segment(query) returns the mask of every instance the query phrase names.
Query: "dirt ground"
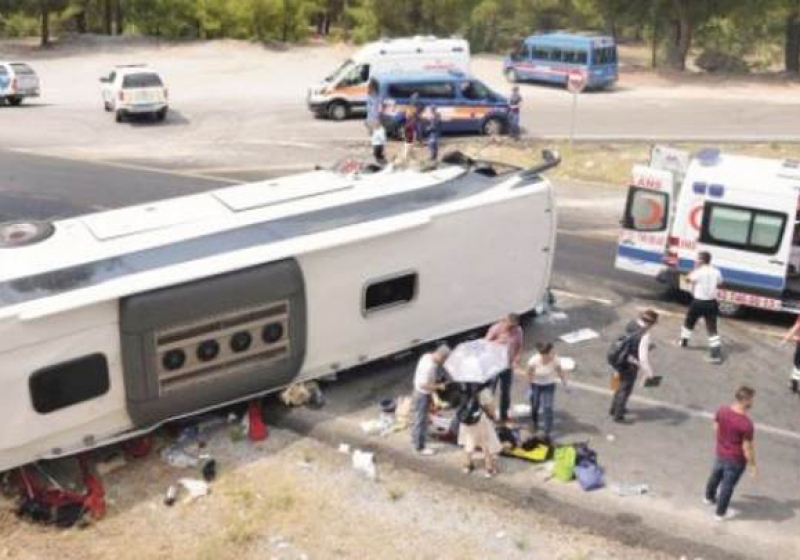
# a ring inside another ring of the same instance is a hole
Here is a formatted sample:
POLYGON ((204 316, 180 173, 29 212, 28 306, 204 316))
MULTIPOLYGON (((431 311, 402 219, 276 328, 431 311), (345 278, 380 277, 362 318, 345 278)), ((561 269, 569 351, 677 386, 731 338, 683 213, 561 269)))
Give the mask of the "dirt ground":
POLYGON ((286 431, 274 430, 264 444, 232 443, 224 432, 213 438, 209 448, 222 467, 209 495, 187 503, 182 497, 171 509, 162 503, 164 490, 181 476, 197 476, 195 472, 179 470, 162 463, 156 454, 147 459, 131 463, 105 477, 109 508, 107 518, 83 528, 62 530, 40 527, 14 518, 10 500, 0 501, 0 558, 33 559, 59 557, 63 560, 105 558, 293 559, 378 557, 385 558, 535 558, 561 560, 668 558, 644 550, 625 547, 599 536, 582 534, 528 510, 519 509, 487 493, 463 493, 377 459, 378 479, 373 481, 352 469, 349 456, 308 438, 300 439, 286 431))

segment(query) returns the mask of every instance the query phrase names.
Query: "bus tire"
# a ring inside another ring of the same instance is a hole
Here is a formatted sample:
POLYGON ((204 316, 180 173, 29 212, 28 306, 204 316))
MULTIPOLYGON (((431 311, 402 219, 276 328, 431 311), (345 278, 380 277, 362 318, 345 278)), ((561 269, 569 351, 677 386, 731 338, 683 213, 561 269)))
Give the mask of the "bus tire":
POLYGON ((504 121, 499 118, 495 117, 491 117, 484 122, 482 129, 484 135, 489 136, 496 136, 500 135, 504 133, 506 128, 504 121))
POLYGON ((518 73, 512 68, 508 68, 505 72, 505 76, 506 78, 509 83, 516 83, 520 82, 518 73))
POLYGON ((346 119, 350 116, 350 109, 346 102, 342 101, 333 101, 328 105, 327 112, 328 117, 332 120, 337 121, 342 121, 346 119))

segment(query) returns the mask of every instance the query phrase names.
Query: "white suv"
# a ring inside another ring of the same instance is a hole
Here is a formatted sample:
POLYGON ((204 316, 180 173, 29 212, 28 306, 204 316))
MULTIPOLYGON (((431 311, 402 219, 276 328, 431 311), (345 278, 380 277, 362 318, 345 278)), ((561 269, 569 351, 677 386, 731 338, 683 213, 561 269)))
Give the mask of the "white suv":
POLYGON ((154 115, 158 121, 162 121, 166 118, 168 107, 168 91, 158 73, 154 70, 143 65, 132 65, 128 66, 116 66, 108 76, 100 78, 102 86, 102 97, 105 110, 115 112, 117 122, 121 122, 126 116, 134 114, 147 114, 154 115))
POLYGON ((40 94, 40 83, 39 79, 31 67, 24 63, 18 62, 4 62, 0 61, 0 106, 6 101, 13 106, 17 106, 21 104, 24 98, 31 97, 38 97, 40 94))

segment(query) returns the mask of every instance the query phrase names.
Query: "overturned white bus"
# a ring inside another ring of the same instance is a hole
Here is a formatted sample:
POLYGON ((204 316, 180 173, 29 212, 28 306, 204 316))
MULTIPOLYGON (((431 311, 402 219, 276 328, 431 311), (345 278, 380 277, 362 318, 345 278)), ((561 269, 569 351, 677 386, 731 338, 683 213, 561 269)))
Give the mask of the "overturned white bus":
POLYGON ((510 311, 525 312, 535 307, 545 295, 551 273, 556 222, 552 187, 539 173, 559 163, 556 155, 535 168, 503 170, 464 158, 429 172, 388 170, 347 174, 324 170, 44 224, 8 224, 0 227, 0 402, 5 417, 0 429, 0 471, 36 460, 74 453, 146 432, 166 421, 275 391, 295 382, 319 377, 483 325, 510 311))

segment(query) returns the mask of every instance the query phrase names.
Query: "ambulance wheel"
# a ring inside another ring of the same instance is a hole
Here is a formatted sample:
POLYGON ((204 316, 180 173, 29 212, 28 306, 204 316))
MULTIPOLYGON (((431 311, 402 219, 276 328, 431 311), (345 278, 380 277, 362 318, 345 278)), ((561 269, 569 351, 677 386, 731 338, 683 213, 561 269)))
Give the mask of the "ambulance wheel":
POLYGON ((350 113, 349 107, 345 102, 339 101, 333 101, 328 107, 327 113, 329 118, 335 121, 342 121, 348 118, 350 113))
POLYGON ((734 318, 741 317, 744 313, 744 307, 738 304, 730 302, 724 301, 720 301, 718 304, 719 308, 719 312, 721 316, 730 318, 734 318))
POLYGON ((483 133, 488 136, 497 136, 503 134, 505 127, 503 121, 497 118, 490 118, 484 123, 483 128, 483 133))
POLYGON ((519 77, 517 73, 513 68, 508 68, 505 73, 505 76, 508 82, 513 83, 518 83, 519 81, 519 77))
POLYGON ((18 96, 10 96, 12 97, 8 97, 8 103, 12 106, 18 106, 22 104, 23 100, 23 98, 18 96))

